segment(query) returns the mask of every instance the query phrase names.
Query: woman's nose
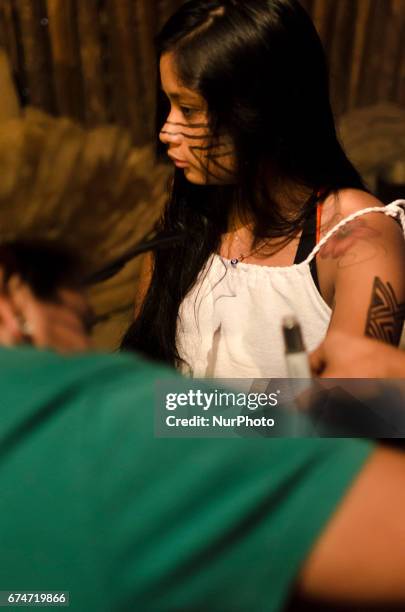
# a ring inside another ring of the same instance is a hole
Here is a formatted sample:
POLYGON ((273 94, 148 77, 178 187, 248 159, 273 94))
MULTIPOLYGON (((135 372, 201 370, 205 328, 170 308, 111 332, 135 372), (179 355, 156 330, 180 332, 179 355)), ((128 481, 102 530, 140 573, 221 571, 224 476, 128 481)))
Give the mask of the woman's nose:
POLYGON ((166 145, 178 145, 182 143, 183 137, 179 130, 180 130, 180 127, 168 121, 167 120, 160 132, 159 137, 162 143, 166 145))

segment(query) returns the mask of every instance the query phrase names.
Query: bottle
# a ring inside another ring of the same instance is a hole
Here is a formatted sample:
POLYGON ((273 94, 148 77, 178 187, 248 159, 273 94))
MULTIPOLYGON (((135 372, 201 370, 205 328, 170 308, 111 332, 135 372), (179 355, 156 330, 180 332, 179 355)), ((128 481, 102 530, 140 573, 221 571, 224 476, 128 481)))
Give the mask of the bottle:
POLYGON ((285 352, 287 369, 289 378, 311 379, 311 374, 308 357, 305 348, 302 336, 300 324, 295 316, 290 315, 283 318, 282 327, 285 345, 285 352))

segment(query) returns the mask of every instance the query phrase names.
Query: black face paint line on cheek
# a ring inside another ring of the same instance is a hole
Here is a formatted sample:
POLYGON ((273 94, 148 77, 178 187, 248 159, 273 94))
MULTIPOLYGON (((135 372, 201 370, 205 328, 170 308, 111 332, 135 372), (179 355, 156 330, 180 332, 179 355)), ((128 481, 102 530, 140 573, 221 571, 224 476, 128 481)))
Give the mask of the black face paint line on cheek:
POLYGON ((199 129, 209 130, 209 126, 207 123, 195 124, 188 124, 172 122, 167 121, 163 127, 170 126, 170 130, 168 129, 162 129, 160 133, 165 134, 172 136, 180 135, 187 139, 194 140, 200 140, 208 138, 211 134, 208 132, 200 134, 195 134, 195 130, 199 129), (187 132, 177 128, 183 128, 183 127, 187 129, 187 132))
POLYGON ((229 147, 230 145, 226 143, 219 143, 215 145, 196 146, 195 144, 193 147, 194 150, 203 151, 213 151, 219 149, 223 147, 229 147))
POLYGON ((222 182, 225 175, 230 179, 235 173, 220 162, 233 155, 234 151, 228 147, 230 147, 229 143, 206 144, 207 140, 211 137, 210 131, 210 127, 208 123, 187 123, 167 121, 162 129, 161 134, 174 137, 181 136, 191 155, 196 163, 196 167, 208 177, 215 179, 215 181, 222 182), (195 133, 204 129, 203 133, 195 133), (226 149, 221 152, 221 148, 226 149), (197 144, 200 140, 201 144, 197 144))
POLYGON ((199 146, 201 147, 194 146, 190 146, 190 151, 202 170, 216 180, 221 182, 226 176, 230 178, 234 177, 234 171, 219 162, 234 155, 234 150, 229 148, 229 143, 218 143, 217 145, 199 146), (217 152, 222 146, 228 149, 223 152, 217 152), (221 174, 214 172, 215 168, 220 169, 221 174), (203 155, 197 155, 196 151, 200 151, 203 155), (213 170, 212 166, 216 166, 213 170))
POLYGON ((167 125, 184 127, 192 129, 209 129, 209 127, 208 123, 195 124, 189 123, 186 124, 178 122, 173 122, 167 121, 166 123, 167 125))
POLYGON ((174 136, 182 136, 187 139, 194 140, 200 140, 205 137, 203 136, 195 136, 187 134, 183 132, 179 131, 174 132, 166 130, 163 130, 159 133, 174 136))

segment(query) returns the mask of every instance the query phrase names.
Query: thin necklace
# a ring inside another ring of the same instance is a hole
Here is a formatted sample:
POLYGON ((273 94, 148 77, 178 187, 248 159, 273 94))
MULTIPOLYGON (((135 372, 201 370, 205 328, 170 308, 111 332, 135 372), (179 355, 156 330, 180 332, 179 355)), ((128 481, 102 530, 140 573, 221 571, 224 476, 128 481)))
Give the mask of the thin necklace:
POLYGON ((239 262, 240 263, 244 261, 243 260, 247 258, 256 253, 259 249, 258 247, 257 249, 253 250, 246 255, 242 254, 240 254, 238 258, 234 258, 230 260, 231 265, 235 268, 239 262))
MULTIPOLYGON (((241 262, 245 259, 258 252, 263 246, 264 245, 261 245, 250 251, 245 255, 246 254, 241 254, 236 258, 232 258, 230 261, 232 267, 236 268, 237 264, 241 262)), ((239 240, 239 237, 236 236, 236 240, 239 240)))

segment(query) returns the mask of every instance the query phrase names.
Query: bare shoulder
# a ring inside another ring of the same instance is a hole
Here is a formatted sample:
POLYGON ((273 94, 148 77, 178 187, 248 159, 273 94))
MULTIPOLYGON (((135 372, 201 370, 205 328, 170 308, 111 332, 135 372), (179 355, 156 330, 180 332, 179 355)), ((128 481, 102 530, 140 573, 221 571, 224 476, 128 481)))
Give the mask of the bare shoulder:
POLYGON ((370 193, 356 189, 342 189, 337 192, 332 193, 324 200, 322 208, 322 226, 330 226, 340 221, 344 218, 364 209, 374 207, 383 207, 383 203, 370 193))
POLYGON ((337 213, 338 212, 344 217, 346 217, 361 210, 368 208, 383 207, 383 203, 373 195, 365 191, 354 189, 342 189, 332 196, 337 213))
MULTIPOLYGON (((344 219, 363 210, 371 208, 377 208, 384 209, 384 204, 376 197, 368 192, 356 189, 342 189, 336 193, 330 194, 324 202, 322 212, 321 234, 324 235, 331 229, 344 219)), ((393 221, 393 219, 384 214, 371 212, 365 216, 361 216, 362 221, 353 225, 364 224, 381 230, 385 229, 390 233, 397 234, 399 237, 402 233, 399 224, 393 221)), ((347 232, 347 228, 343 231, 347 232)))
POLYGON ((374 277, 378 275, 393 285, 404 282, 402 269, 405 265, 405 241, 401 226, 397 221, 381 212, 370 212, 360 215, 361 211, 372 208, 384 210, 383 204, 372 195, 360 190, 346 189, 330 195, 325 201, 322 209, 321 238, 325 239, 317 255, 318 273, 322 295, 329 305, 333 304, 337 296, 336 287, 346 287, 347 294, 351 297, 354 286, 358 292, 361 280, 365 287, 363 294, 369 296, 374 277))

